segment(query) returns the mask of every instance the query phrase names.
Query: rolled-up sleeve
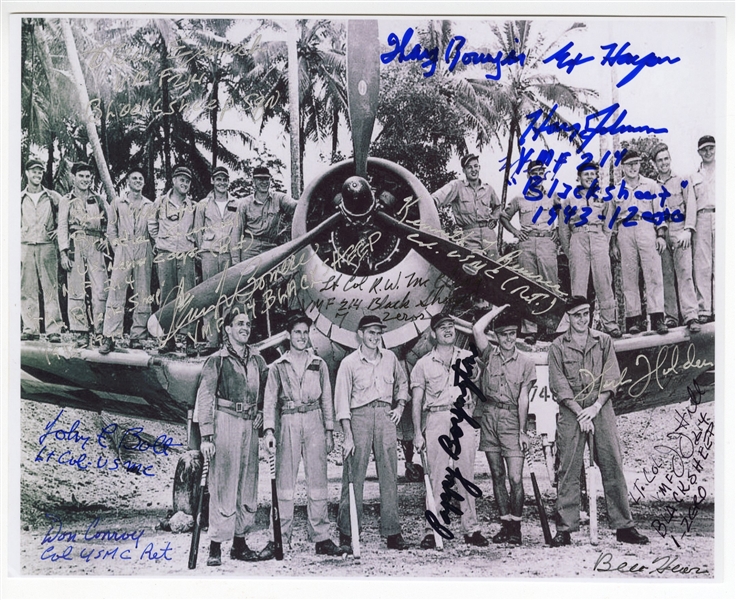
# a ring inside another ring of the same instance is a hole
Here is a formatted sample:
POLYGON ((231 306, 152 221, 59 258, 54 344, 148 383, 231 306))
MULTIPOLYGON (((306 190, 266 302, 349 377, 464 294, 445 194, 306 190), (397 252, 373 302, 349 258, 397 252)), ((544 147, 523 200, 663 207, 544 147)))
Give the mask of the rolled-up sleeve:
POLYGON ((561 403, 574 399, 575 395, 565 375, 563 365, 562 348, 554 343, 550 346, 548 354, 549 372, 549 385, 556 402, 561 403))
POLYGON ((393 399, 394 403, 399 402, 408 402, 409 397, 408 390, 408 380, 405 368, 394 354, 394 366, 393 370, 394 374, 394 378, 393 399))
POLYGON ((321 360, 320 365, 321 402, 322 409, 325 427, 326 430, 330 431, 334 429, 334 408, 332 396, 332 391, 328 368, 325 362, 321 360))
POLYGON ((210 435, 214 435, 214 417, 216 394, 217 394, 218 372, 221 367, 222 357, 216 356, 208 358, 203 366, 199 385, 197 391, 196 403, 197 409, 197 418, 202 436, 210 435))
POLYGON ((410 379, 410 386, 412 390, 416 389, 420 389, 424 391, 426 388, 426 378, 424 366, 424 362, 420 359, 415 365, 411 372, 410 379))
POLYGON ((352 387, 352 372, 349 364, 343 359, 338 370, 336 378, 334 403, 335 407, 335 418, 339 421, 351 418, 350 403, 350 399, 352 387))
POLYGON ((457 196, 456 185, 457 179, 448 183, 432 194, 432 197, 436 205, 441 208, 453 202, 457 196))

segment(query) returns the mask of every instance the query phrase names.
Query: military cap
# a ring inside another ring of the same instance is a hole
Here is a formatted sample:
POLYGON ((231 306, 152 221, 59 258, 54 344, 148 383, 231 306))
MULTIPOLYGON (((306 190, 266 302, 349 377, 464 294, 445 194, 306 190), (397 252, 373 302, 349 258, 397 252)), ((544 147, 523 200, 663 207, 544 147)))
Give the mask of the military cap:
POLYGON ((433 330, 437 328, 442 323, 449 321, 454 323, 454 321, 448 312, 442 311, 431 318, 430 326, 433 330))
POLYGON ((268 168, 264 166, 260 166, 253 169, 253 178, 257 178, 261 177, 266 178, 270 178, 270 172, 268 168))
POLYGON ((520 321, 519 317, 514 313, 505 311, 496 317, 493 322, 492 326, 494 330, 498 330, 513 327, 518 329, 520 321))
POLYGON ((586 297, 582 296, 572 296, 567 300, 565 308, 566 312, 571 314, 577 312, 582 307, 590 307, 590 302, 586 297))
POLYGON ((76 163, 72 166, 71 173, 75 175, 80 172, 85 171, 92 173, 93 171, 92 167, 88 164, 79 162, 81 163, 76 163))
POLYGON ((540 168, 545 169, 546 167, 545 163, 541 161, 537 160, 534 160, 529 163, 527 170, 527 173, 531 173, 533 169, 540 168))
POLYGON ((127 173, 127 177, 131 176, 134 173, 138 173, 145 177, 145 175, 144 171, 142 167, 137 165, 130 168, 129 168, 127 173))
POLYGON ((589 170, 598 170, 599 166, 597 162, 592 161, 588 161, 581 164, 577 167, 577 171, 578 175, 584 171, 589 170))
POLYGON ((706 135, 701 137, 698 141, 698 150, 711 145, 715 146, 715 138, 710 135, 706 135))
POLYGON ((229 171, 223 166, 218 166, 213 170, 212 175, 213 178, 217 176, 218 175, 224 175, 229 178, 229 171))
POLYGON ((192 171, 188 167, 180 165, 175 167, 173 173, 172 177, 183 176, 188 177, 191 181, 192 177, 192 171))
POLYGON ((475 154, 469 153, 464 156, 461 160, 461 166, 464 170, 468 164, 470 162, 473 160, 477 160, 479 157, 475 154))
POLYGON ((625 164, 631 162, 635 160, 640 161, 641 159, 639 153, 634 150, 628 150, 628 148, 621 161, 621 164, 625 164))
POLYGON ((38 167, 42 169, 44 169, 44 164, 41 160, 35 159, 30 159, 26 162, 25 169, 25 170, 29 170, 38 167))
POLYGON ((372 326, 377 326, 384 329, 387 327, 379 317, 374 315, 366 315, 361 318, 358 325, 358 331, 372 326))
POLYGON ((287 323, 286 327, 288 332, 291 332, 296 325, 300 323, 304 323, 309 327, 311 327, 313 323, 312 319, 306 316, 306 314, 300 311, 296 311, 287 317, 287 323))

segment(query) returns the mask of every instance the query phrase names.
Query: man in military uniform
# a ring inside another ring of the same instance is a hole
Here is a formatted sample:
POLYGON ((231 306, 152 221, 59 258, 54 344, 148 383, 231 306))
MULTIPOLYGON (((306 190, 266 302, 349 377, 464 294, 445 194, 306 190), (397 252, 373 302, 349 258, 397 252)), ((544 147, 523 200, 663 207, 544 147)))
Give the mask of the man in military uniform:
POLYGON ((233 229, 231 251, 233 264, 237 263, 259 255, 275 247, 279 242, 280 234, 293 216, 297 202, 286 194, 271 190, 271 177, 268 167, 256 167, 253 171, 253 179, 255 192, 243 200, 238 213, 238 218, 233 229))
POLYGON ((641 306, 639 282, 639 263, 643 272, 648 313, 651 319, 651 327, 661 334, 666 334, 668 330, 664 316, 664 298, 661 260, 659 254, 666 246, 665 238, 658 236, 655 230, 665 228, 664 222, 658 226, 642 219, 642 213, 649 210, 652 214, 660 210, 653 200, 635 196, 658 197, 660 189, 654 181, 640 175, 641 158, 636 151, 627 151, 621 161, 625 184, 623 192, 619 191, 615 202, 621 211, 615 227, 622 268, 622 280, 626 311, 626 329, 629 334, 641 333, 641 306))
POLYGON ((209 475, 208 486, 210 494, 209 517, 210 550, 207 566, 219 566, 221 562, 221 543, 233 539, 230 555, 235 560, 254 561, 272 559, 274 554, 274 545, 271 540, 260 553, 250 549, 246 544, 245 535, 254 528, 258 501, 258 431, 263 422, 263 392, 267 376, 267 366, 259 353, 247 344, 251 330, 251 321, 248 314, 238 314, 234 311, 227 314, 224 320, 225 341, 223 349, 207 358, 203 366, 196 399, 197 415, 202 439, 201 450, 205 460, 209 461, 209 475))
POLYGON ((466 179, 457 179, 448 183, 431 195, 438 208, 450 206, 457 225, 463 232, 463 246, 494 259, 498 257, 495 228, 500 214, 501 203, 491 185, 480 180, 480 167, 477 154, 468 154, 461 159, 461 165, 466 179))
POLYGON ((266 448, 270 454, 276 453, 277 487, 283 536, 287 540, 291 540, 294 506, 294 493, 300 462, 303 458, 307 491, 307 510, 310 539, 315 542, 316 554, 339 556, 350 550, 339 547, 329 538, 327 456, 333 449, 334 408, 328 369, 324 360, 312 352, 309 346, 309 334, 312 320, 302 314, 296 314, 289 319, 287 326, 290 337, 290 350, 271 364, 265 390, 264 403, 264 424, 266 448), (278 446, 274 434, 279 417, 278 446))
MULTIPOLYGON (((542 198, 534 202, 521 195, 514 197, 499 216, 503 226, 519 239, 518 249, 520 253, 518 261, 520 266, 531 274, 541 277, 555 287, 558 283, 558 270, 557 251, 558 229, 556 224, 549 225, 549 212, 559 201, 558 197, 551 198, 543 191, 544 163, 540 161, 530 161, 527 171, 527 177, 531 180, 538 177, 536 188, 542 191, 542 198), (511 220, 518 211, 519 216, 520 230, 511 225, 511 220), (542 212, 535 222, 534 217, 541 206, 542 212)), ((537 334, 537 326, 534 322, 524 319, 522 326, 522 333, 525 337, 525 342, 531 345, 536 344, 537 334)))
POLYGON ((493 309, 477 321, 473 327, 474 340, 481 356, 480 388, 487 402, 479 405, 481 432, 480 450, 485 452, 492 475, 494 495, 503 527, 491 540, 495 543, 508 543, 518 545, 522 544, 521 523, 524 500, 523 481, 524 454, 529 446, 529 437, 526 432, 529 406, 529 391, 536 380, 535 362, 515 348, 518 329, 518 317, 509 313, 500 314, 508 305, 493 309), (498 346, 494 347, 489 344, 485 331, 493 319, 493 328, 498 340, 498 346), (508 477, 510 490, 505 486, 508 477))
POLYGON ((59 207, 58 239, 62 268, 69 272, 67 279, 68 303, 68 314, 70 329, 75 335, 77 344, 81 346, 88 346, 90 325, 86 305, 86 279, 88 279, 91 293, 92 330, 95 340, 99 343, 102 333, 107 295, 107 270, 104 258, 104 249, 106 245, 107 209, 105 201, 90 189, 93 181, 92 169, 88 164, 77 163, 72 166, 73 182, 73 190, 61 199, 59 207))
POLYGON ((128 190, 110 204, 107 228, 107 236, 114 252, 113 268, 110 280, 103 327, 103 341, 99 351, 105 355, 115 348, 115 340, 123 337, 124 315, 128 286, 132 285, 133 290, 132 301, 134 306, 132 323, 130 331, 130 348, 137 349, 143 348, 143 341, 148 337, 146 325, 151 313, 152 300, 150 291, 153 255, 148 229, 148 224, 154 205, 152 201, 142 195, 145 179, 141 168, 134 168, 129 171, 127 178, 128 190))
POLYGON ((715 254, 715 175, 716 170, 715 155, 715 140, 713 136, 707 135, 700 138, 698 142, 698 152, 702 160, 699 170, 691 177, 691 183, 695 200, 695 207, 697 215, 693 237, 693 248, 694 278, 699 307, 699 323, 706 323, 714 320, 713 285, 715 254))
POLYGON ((57 236, 57 217, 61 198, 59 194, 42 186, 44 167, 41 161, 30 158, 25 167, 27 186, 21 193, 21 312, 23 323, 21 340, 38 339, 40 314, 38 296, 40 280, 43 297, 45 330, 49 341, 58 343, 63 326, 58 295, 58 255, 55 241, 57 236))
POLYGON ((622 336, 616 321, 616 308, 612 286, 612 275, 610 259, 610 246, 611 230, 608 226, 613 210, 613 203, 604 201, 597 194, 589 191, 598 178, 598 163, 588 162, 580 165, 577 170, 579 184, 574 191, 562 204, 561 214, 558 220, 561 245, 569 260, 572 295, 587 296, 589 280, 591 273, 600 316, 601 328, 615 339, 622 336), (571 210, 576 207, 574 215, 565 223, 565 209, 571 210))
MULTIPOLYGON (((185 293, 195 286, 195 272, 194 261, 196 253, 196 238, 194 230, 194 218, 195 206, 189 195, 192 177, 192 171, 187 166, 176 166, 173 172, 171 189, 155 201, 148 225, 148 229, 155 246, 155 261, 160 288, 162 306, 177 299, 179 295, 185 293)), ((189 324, 182 328, 186 335, 186 356, 196 356, 194 344, 194 324, 189 324)), ((172 330, 166 334, 160 352, 174 352, 176 348, 175 336, 178 331, 172 330)))
POLYGON ((679 326, 679 313, 691 333, 698 333, 701 328, 698 318, 698 304, 693 281, 693 273, 691 237, 695 229, 696 215, 694 195, 690 193, 688 183, 680 177, 673 174, 671 170, 671 159, 668 147, 664 144, 659 144, 652 153, 652 158, 658 171, 658 183, 662 185, 670 195, 666 200, 665 206, 671 212, 679 210, 685 221, 677 222, 673 220, 665 221, 665 226, 657 230, 658 237, 664 238, 666 245, 661 251, 665 313, 670 326, 679 326))
MULTIPOLYGON (((442 484, 452 459, 439 443, 440 436, 448 436, 452 427, 452 410, 458 397, 462 395, 462 390, 453 384, 455 376, 452 366, 457 361, 471 356, 471 352, 455 346, 456 332, 454 321, 448 313, 442 312, 432 317, 430 326, 437 344, 435 348, 418 360, 411 373, 412 404, 415 435, 414 444, 419 452, 426 446, 429 470, 436 507, 441 505, 442 484)), ((474 483, 474 469, 479 433, 467 420, 462 420, 458 425, 463 433, 457 435, 462 439, 461 451, 453 464, 468 482, 474 483)), ((472 494, 465 493, 459 505, 462 514, 460 518, 466 544, 483 547, 488 545, 488 541, 481 533, 476 513, 475 498, 472 494)), ((428 525, 420 548, 430 549, 435 547, 435 537, 428 525)), ((476 397, 472 393, 466 395, 464 409, 467 414, 472 415, 476 405, 476 397)))
POLYGON ((381 337, 385 326, 378 316, 368 315, 361 318, 357 332, 359 348, 343 359, 338 370, 335 388, 336 417, 341 423, 345 438, 343 447, 344 463, 338 519, 341 546, 351 546, 349 503, 348 469, 351 463, 359 525, 362 521, 364 484, 371 451, 373 450, 378 474, 381 500, 381 534, 387 537, 388 549, 404 550, 410 546, 402 538, 398 512, 397 467, 397 437, 396 428, 408 399, 407 375, 394 353, 381 347, 381 337))
MULTIPOLYGON (((231 255, 231 240, 233 228, 237 220, 237 212, 240 205, 240 201, 229 194, 229 172, 224 166, 217 166, 212 174, 213 190, 195 206, 194 229, 201 260, 202 279, 206 280, 219 274, 232 266, 231 255)), ((219 334, 217 324, 218 315, 214 309, 204 318, 204 326, 207 345, 200 354, 205 356, 214 353, 219 347, 219 334)))
POLYGON ((554 340, 549 349, 549 384, 556 402, 560 404, 557 425, 557 442, 559 459, 557 501, 557 532, 551 544, 556 547, 572 544, 570 533, 578 530, 580 518, 580 480, 586 436, 593 434, 593 454, 601 472, 610 526, 617 531, 617 541, 634 544, 646 544, 650 540, 635 529, 627 498, 628 492, 623 470, 619 436, 611 400, 615 393, 621 377, 613 343, 608 335, 590 328, 590 307, 586 298, 574 296, 567 303, 569 330, 554 340))

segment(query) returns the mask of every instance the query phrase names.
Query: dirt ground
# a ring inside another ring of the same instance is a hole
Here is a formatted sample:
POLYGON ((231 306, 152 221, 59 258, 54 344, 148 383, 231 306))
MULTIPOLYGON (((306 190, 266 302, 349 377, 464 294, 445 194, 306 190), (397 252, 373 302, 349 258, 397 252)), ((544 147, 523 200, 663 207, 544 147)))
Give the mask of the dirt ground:
MULTIPOLYGON (((714 418, 713 404, 690 408, 687 403, 626 415, 618 418, 633 515, 639 530, 649 536, 651 544, 637 547, 615 542, 615 533, 608 529, 603 498, 599 498, 600 541, 596 547, 590 544, 588 525, 573 535, 573 546, 551 549, 545 545, 527 469, 525 469, 526 502, 523 521, 523 546, 491 545, 485 549, 466 546, 458 533, 442 552, 420 550, 423 533, 424 485, 405 481, 403 457, 399 460, 399 498, 404 538, 414 545, 405 552, 387 550, 379 532, 380 505, 378 483, 372 463, 365 491, 364 529, 361 560, 315 556, 314 545, 307 540, 306 497, 302 470, 297 488, 295 527, 291 545, 285 545, 285 560, 246 564, 229 559, 229 543, 223 546, 223 564, 218 568, 207 568, 208 533, 202 532, 197 570, 186 568, 191 534, 175 534, 154 529, 172 505, 172 480, 181 449, 174 444, 185 443, 185 428, 156 422, 135 422, 105 414, 104 421, 98 414, 65 409, 57 424, 70 434, 48 436, 38 441, 60 410, 58 407, 22 401, 21 535, 20 568, 23 575, 287 576, 345 577, 493 577, 493 578, 566 577, 610 578, 712 578, 714 575, 714 444, 706 425, 714 418), (122 429, 138 426, 162 442, 144 452, 133 451, 119 457, 97 433, 114 422, 122 429), (91 467, 81 470, 76 465, 60 464, 57 459, 66 450, 64 464, 85 450, 91 467), (116 458, 140 463, 139 474, 119 468, 112 470, 116 458)), ((484 493, 477 506, 483 534, 490 538, 499 528, 486 458, 479 452, 476 460, 476 482, 484 493)), ((259 550, 269 539, 270 484, 262 447, 256 531, 248 536, 248 545, 259 550)), ((340 466, 339 442, 328 460, 330 519, 333 522, 333 539, 338 539, 335 525, 342 467, 340 466)), ((554 493, 538 441, 535 440, 533 462, 553 531, 554 493)), ((453 519, 450 530, 459 531, 458 518, 453 519)))

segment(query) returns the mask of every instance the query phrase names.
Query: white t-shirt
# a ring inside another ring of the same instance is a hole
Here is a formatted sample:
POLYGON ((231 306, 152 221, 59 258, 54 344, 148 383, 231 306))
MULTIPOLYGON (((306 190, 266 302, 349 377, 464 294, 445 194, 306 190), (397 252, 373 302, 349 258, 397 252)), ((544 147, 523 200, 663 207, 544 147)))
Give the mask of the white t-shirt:
POLYGON ((221 217, 224 217, 225 208, 228 203, 227 199, 220 201, 219 200, 215 200, 215 202, 218 207, 221 217))
POLYGON ((35 205, 37 205, 40 199, 40 196, 43 194, 43 190, 40 191, 36 193, 25 192, 31 198, 35 205))

